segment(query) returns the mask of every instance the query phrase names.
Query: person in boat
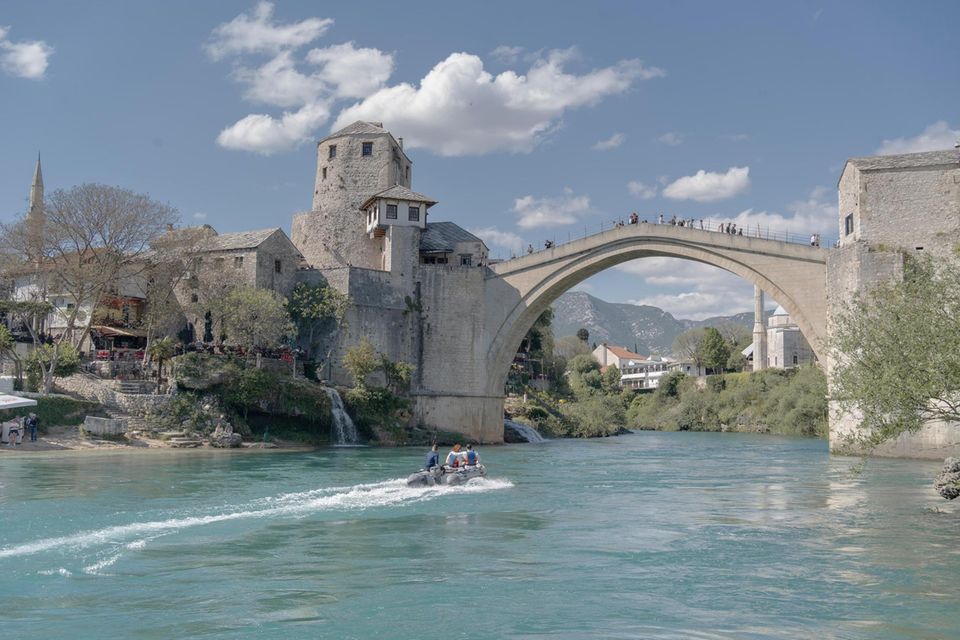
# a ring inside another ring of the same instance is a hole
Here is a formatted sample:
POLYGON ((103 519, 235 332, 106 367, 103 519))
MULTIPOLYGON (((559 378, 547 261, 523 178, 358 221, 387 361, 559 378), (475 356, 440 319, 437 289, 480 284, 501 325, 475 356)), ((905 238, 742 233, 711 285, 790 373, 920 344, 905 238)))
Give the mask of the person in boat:
POLYGON ((473 444, 468 444, 466 448, 467 449, 464 458, 464 464, 468 466, 474 466, 480 463, 480 459, 478 454, 473 448, 473 444))
POLYGON ((433 444, 431 449, 426 456, 426 460, 424 468, 428 470, 439 465, 439 459, 438 446, 437 444, 433 444))
POLYGON ((461 445, 457 442, 448 454, 446 460, 446 465, 455 468, 461 466, 465 457, 464 453, 461 450, 461 445))

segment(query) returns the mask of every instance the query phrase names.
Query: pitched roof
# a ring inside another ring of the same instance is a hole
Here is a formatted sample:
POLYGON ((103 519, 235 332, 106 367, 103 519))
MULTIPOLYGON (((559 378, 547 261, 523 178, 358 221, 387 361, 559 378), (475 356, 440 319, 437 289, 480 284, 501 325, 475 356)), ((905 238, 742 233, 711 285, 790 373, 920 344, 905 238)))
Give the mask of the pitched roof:
POLYGON ((278 231, 282 232, 281 228, 270 228, 261 230, 226 233, 212 236, 202 241, 198 246, 198 250, 203 251, 221 251, 230 250, 249 249, 257 247, 278 231))
POLYGON ((319 143, 331 138, 347 135, 372 135, 385 134, 390 133, 378 122, 371 122, 357 121, 337 131, 330 134, 318 142, 319 143))
POLYGON ((428 208, 438 202, 422 194, 413 191, 399 184, 370 196, 360 208, 365 208, 371 204, 373 200, 381 198, 413 201, 426 203, 428 208))
POLYGON ((877 170, 926 167, 952 164, 956 165, 960 164, 960 153, 956 150, 942 150, 917 153, 849 158, 846 162, 862 170, 877 170))
POLYGON ((421 235, 420 244, 420 251, 426 253, 448 253, 453 251, 457 243, 464 242, 483 242, 478 237, 452 222, 436 222, 427 224, 421 235))
POLYGON ((611 345, 605 345, 608 351, 618 358, 625 359, 642 360, 646 360, 646 357, 632 352, 625 348, 611 345))

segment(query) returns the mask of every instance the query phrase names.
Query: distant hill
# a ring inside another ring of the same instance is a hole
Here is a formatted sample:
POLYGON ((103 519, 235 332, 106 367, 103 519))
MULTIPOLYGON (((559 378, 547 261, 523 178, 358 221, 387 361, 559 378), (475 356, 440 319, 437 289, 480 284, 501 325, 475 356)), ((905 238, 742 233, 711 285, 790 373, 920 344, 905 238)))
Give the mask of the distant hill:
POLYGON ((754 319, 753 311, 729 316, 720 316, 698 321, 676 318, 671 314, 657 307, 622 303, 609 303, 581 291, 567 291, 553 305, 554 314, 553 325, 555 337, 575 335, 578 329, 585 328, 590 332, 589 342, 599 344, 603 342, 638 350, 640 354, 670 355, 675 337, 687 330, 696 327, 715 326, 726 322, 744 326, 752 331, 754 319))

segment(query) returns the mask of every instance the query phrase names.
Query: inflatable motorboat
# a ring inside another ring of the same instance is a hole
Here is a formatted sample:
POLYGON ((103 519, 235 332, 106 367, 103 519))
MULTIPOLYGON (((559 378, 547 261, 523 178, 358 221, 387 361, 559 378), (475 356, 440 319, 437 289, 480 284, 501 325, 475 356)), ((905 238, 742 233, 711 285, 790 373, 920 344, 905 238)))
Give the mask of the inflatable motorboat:
POLYGON ((429 469, 423 469, 410 475, 407 480, 407 486, 459 485, 475 478, 485 477, 486 473, 484 465, 478 464, 458 467, 442 466, 436 466, 429 469))

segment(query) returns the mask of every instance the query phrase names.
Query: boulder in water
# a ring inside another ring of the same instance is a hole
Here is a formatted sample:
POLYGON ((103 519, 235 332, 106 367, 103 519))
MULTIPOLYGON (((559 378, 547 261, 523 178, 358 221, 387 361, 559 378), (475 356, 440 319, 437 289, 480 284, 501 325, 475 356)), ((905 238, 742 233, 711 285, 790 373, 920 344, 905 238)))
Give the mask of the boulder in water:
POLYGON ((953 500, 960 496, 960 458, 951 457, 946 459, 940 474, 936 478, 934 482, 934 488, 944 499, 953 500))

